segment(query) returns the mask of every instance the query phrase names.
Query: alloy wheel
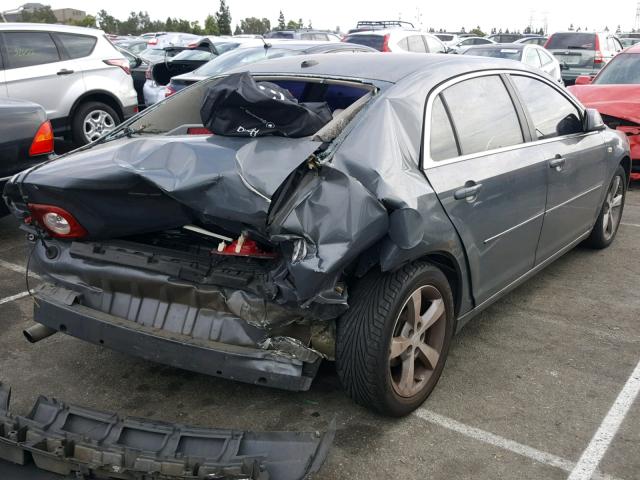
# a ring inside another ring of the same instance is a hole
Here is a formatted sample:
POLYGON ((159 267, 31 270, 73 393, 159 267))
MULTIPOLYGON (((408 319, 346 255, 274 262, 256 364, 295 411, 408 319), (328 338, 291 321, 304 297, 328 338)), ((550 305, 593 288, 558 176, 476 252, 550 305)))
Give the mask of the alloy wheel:
POLYGON ((423 390, 434 371, 441 355, 445 340, 446 326, 446 316, 445 303, 439 290, 430 284, 418 288, 411 294, 405 303, 396 321, 389 350, 389 366, 392 386, 397 395, 407 398, 415 396, 423 390))
POLYGON ((84 134, 88 142, 92 142, 96 140, 104 134, 113 130, 116 125, 114 118, 107 112, 103 110, 93 110, 87 114, 83 121, 83 128, 84 134))
POLYGON ((605 199, 602 225, 604 238, 608 241, 612 237, 615 232, 621 217, 623 196, 624 192, 624 186, 620 176, 616 175, 613 180, 608 191, 605 199))

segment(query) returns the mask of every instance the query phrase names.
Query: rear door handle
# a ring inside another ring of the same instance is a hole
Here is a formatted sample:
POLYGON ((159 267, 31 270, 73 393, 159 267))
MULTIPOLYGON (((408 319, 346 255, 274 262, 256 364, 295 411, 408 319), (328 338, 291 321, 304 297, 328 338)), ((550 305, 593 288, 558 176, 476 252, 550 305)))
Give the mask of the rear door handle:
POLYGON ((478 192, 482 187, 481 182, 476 184, 468 185, 459 189, 454 192, 454 198, 457 200, 472 199, 476 197, 478 192))
POLYGON ((564 166, 566 162, 565 157, 564 159, 561 155, 557 154, 553 159, 549 160, 549 167, 552 168, 556 169, 557 171, 561 171, 564 166))
POLYGON ((73 74, 74 72, 73 70, 63 69, 62 69, 57 72, 57 75, 66 75, 73 74))

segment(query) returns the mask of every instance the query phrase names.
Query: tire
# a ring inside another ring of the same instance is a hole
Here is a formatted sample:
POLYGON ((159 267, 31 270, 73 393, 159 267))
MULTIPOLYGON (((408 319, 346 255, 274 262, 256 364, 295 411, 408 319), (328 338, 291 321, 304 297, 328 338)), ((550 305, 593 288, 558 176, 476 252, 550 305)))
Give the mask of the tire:
POLYGON ((398 417, 409 414, 423 403, 434 388, 443 370, 454 330, 455 323, 452 292, 445 276, 439 269, 426 262, 418 262, 408 265, 393 273, 370 272, 355 285, 350 295, 350 308, 337 322, 336 367, 341 383, 351 398, 359 404, 386 415, 398 417), (438 318, 429 326, 418 321, 410 322, 414 297, 421 300, 421 313, 427 309, 436 315, 424 314, 421 320, 438 318), (437 360, 428 347, 416 348, 417 342, 423 342, 438 352, 437 360), (405 378, 413 378, 407 382, 403 382, 405 372, 409 372, 405 378), (426 331, 418 338, 419 333, 426 327, 426 331))
POLYGON ((604 201, 594 226, 589 237, 586 239, 585 244, 591 248, 600 249, 608 247, 613 241, 617 233, 622 216, 626 194, 627 184, 626 173, 623 167, 619 165, 608 187, 604 201), (617 191, 613 192, 614 188, 617 191))
POLYGON ((121 118, 115 110, 110 106, 104 103, 95 101, 90 101, 81 104, 76 110, 72 119, 72 134, 73 142, 78 146, 85 145, 96 139, 101 135, 109 131, 122 122, 121 118), (93 131, 87 129, 87 122, 90 122, 94 129, 93 131), (93 117, 94 123, 88 120, 93 117))

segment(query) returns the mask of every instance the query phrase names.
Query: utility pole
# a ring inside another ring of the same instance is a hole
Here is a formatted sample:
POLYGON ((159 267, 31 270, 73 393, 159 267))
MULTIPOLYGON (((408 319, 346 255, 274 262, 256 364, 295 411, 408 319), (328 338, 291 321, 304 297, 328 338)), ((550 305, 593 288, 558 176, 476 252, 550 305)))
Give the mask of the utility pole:
POLYGON ((636 32, 640 30, 640 1, 638 1, 637 4, 635 19, 634 28, 636 32))

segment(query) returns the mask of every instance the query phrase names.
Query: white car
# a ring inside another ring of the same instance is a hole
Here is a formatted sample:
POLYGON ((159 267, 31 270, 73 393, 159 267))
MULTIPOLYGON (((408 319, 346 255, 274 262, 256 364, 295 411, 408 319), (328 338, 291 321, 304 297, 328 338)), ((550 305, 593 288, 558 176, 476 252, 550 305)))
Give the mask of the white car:
POLYGON ((95 29, 58 25, 15 23, 0 23, 0 50, 4 59, 0 63, 0 96, 26 100, 43 105, 57 135, 71 136, 77 145, 84 145, 97 139, 137 111, 137 97, 130 72, 131 64, 106 38, 104 32, 95 29))
POLYGON ((519 61, 528 65, 539 69, 546 73, 560 84, 564 84, 561 74, 561 67, 559 61, 548 51, 544 48, 534 44, 514 43, 509 44, 498 44, 477 46, 468 48, 463 54, 470 55, 509 59, 519 61))
POLYGON ((349 34, 342 40, 346 42, 369 46, 383 52, 424 53, 446 53, 448 49, 443 42, 433 35, 419 30, 413 30, 400 28, 385 29, 362 31, 349 34))
POLYGON ((449 53, 454 53, 461 54, 469 48, 474 46, 495 44, 495 42, 487 38, 481 37, 468 37, 457 40, 457 42, 448 44, 449 49, 449 53))

